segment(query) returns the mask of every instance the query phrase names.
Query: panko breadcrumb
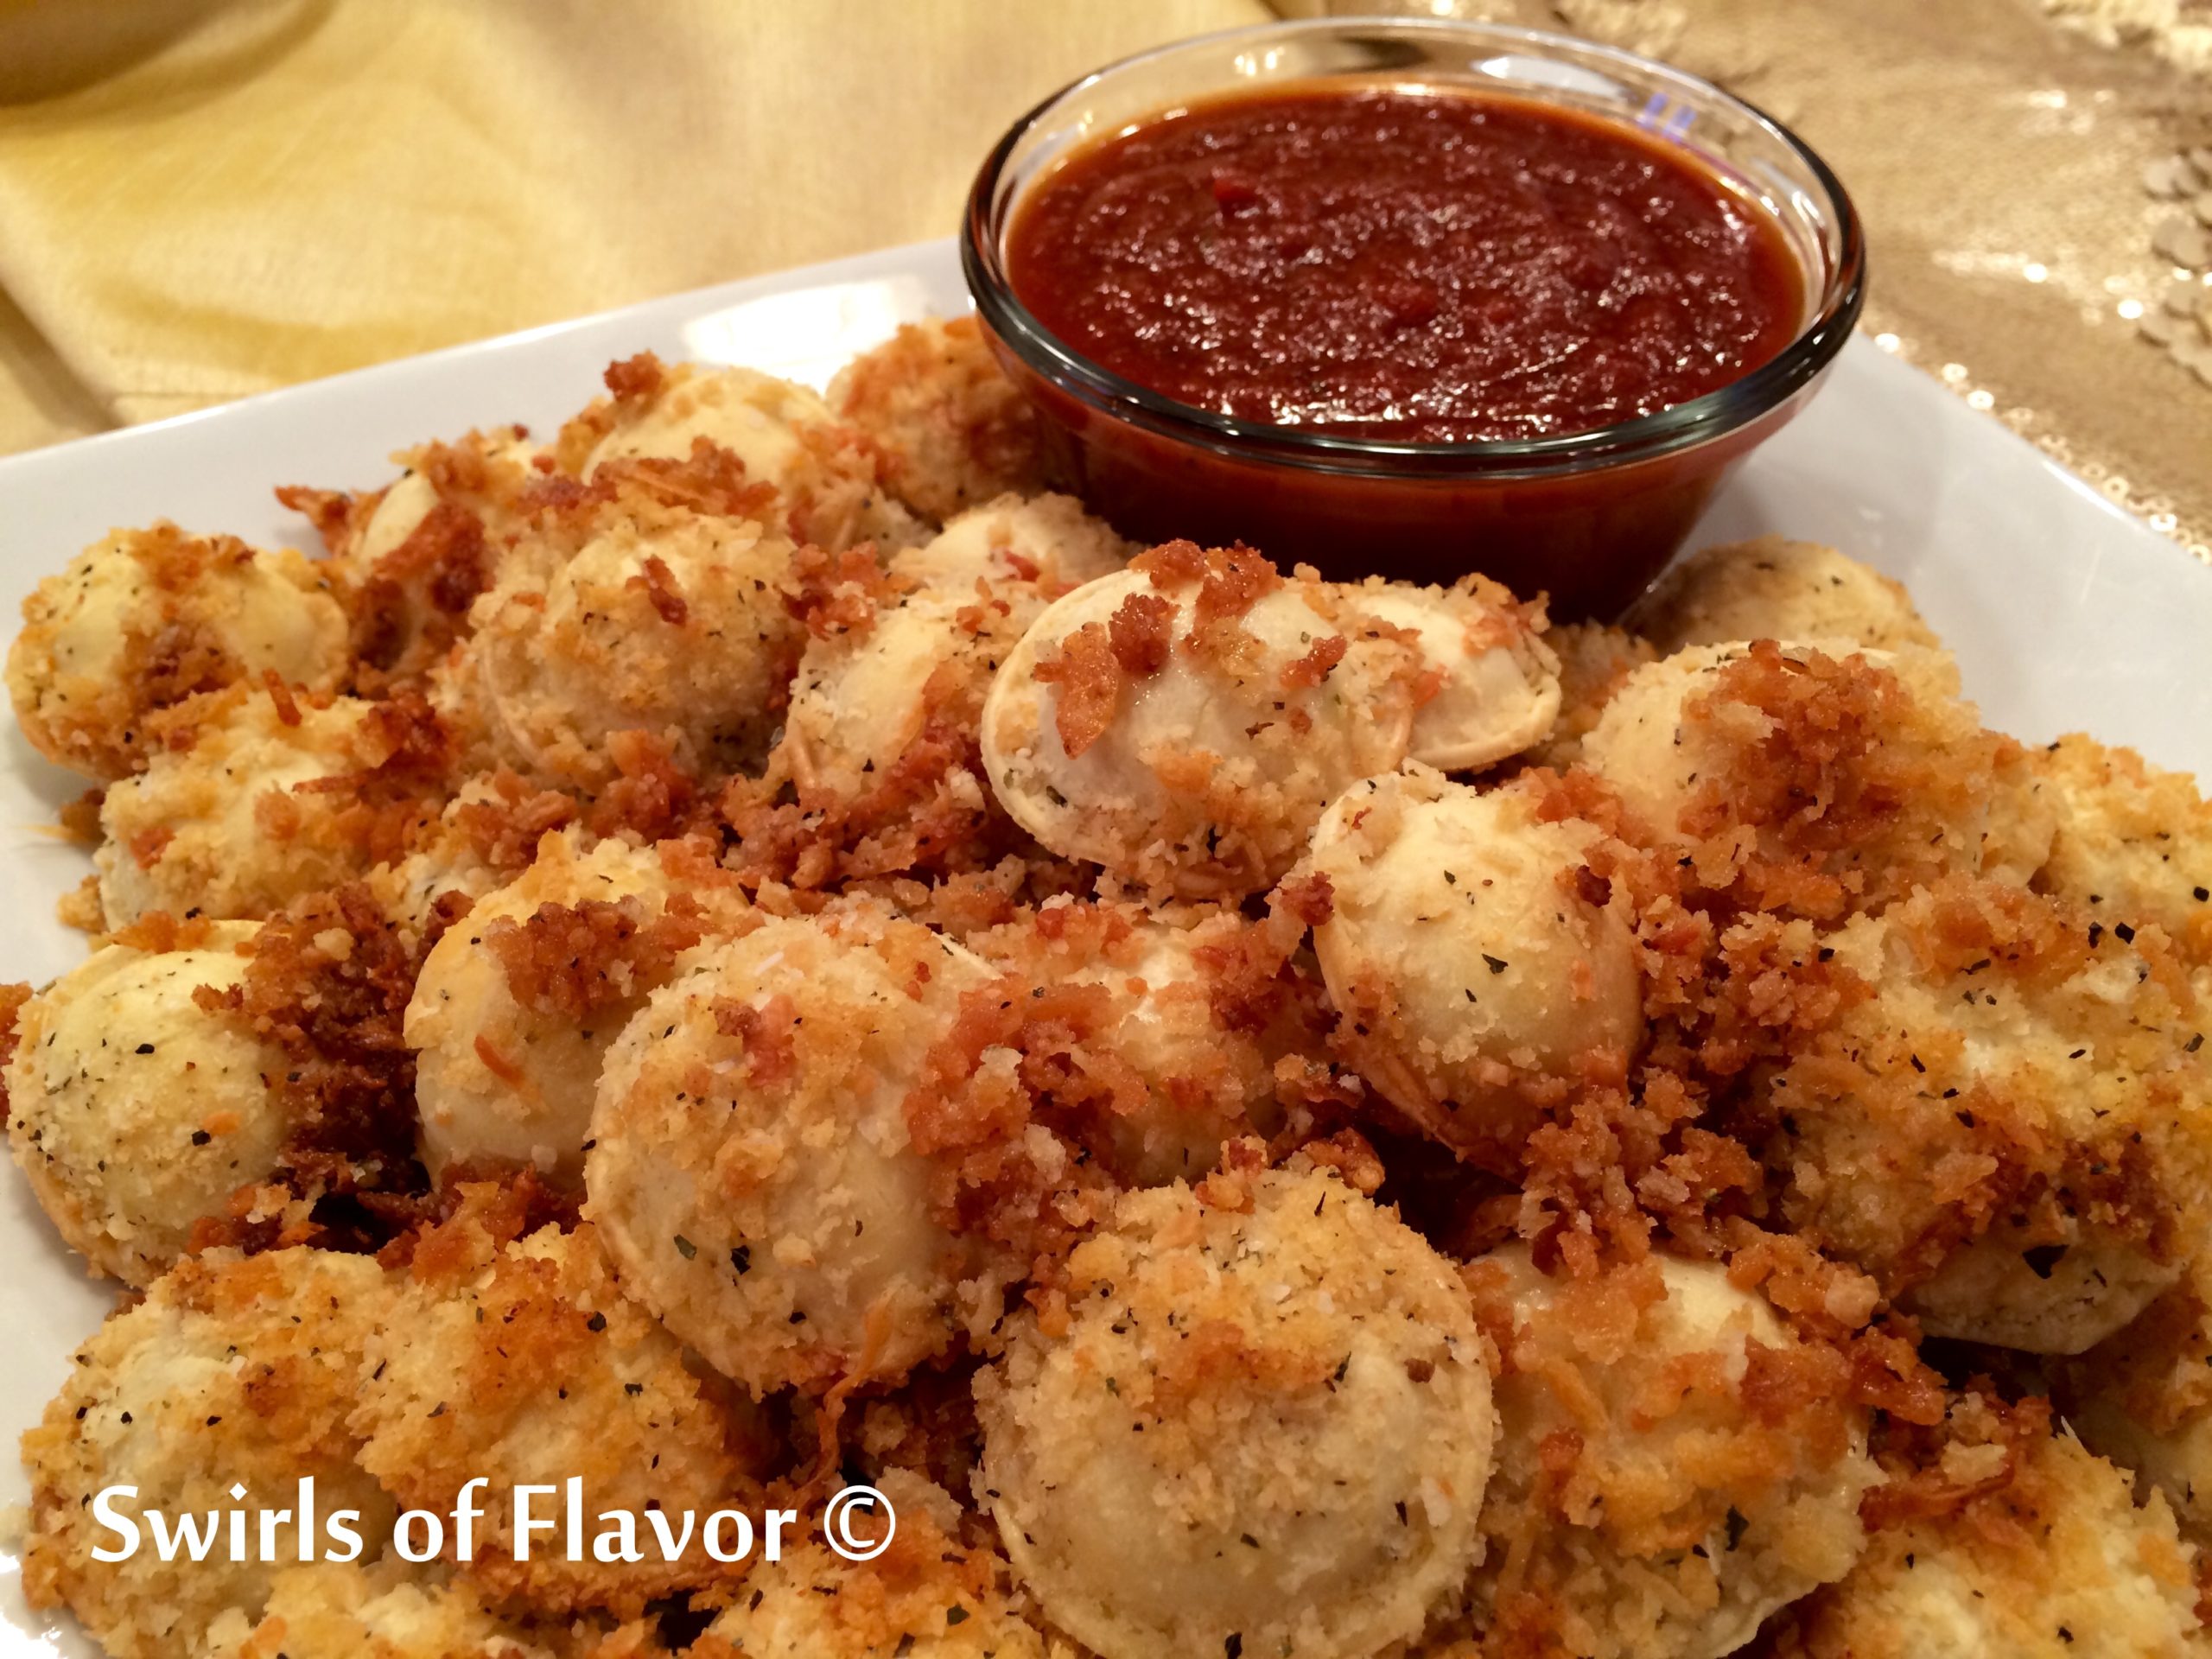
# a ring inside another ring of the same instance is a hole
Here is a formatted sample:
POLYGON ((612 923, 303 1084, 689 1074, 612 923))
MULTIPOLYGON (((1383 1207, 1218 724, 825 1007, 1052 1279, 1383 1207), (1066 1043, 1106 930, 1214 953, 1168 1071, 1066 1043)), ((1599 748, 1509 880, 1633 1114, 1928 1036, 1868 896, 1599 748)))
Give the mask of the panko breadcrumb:
POLYGON ((1161 896, 1224 899, 1267 886, 1292 867, 1326 804, 1357 779, 1392 770, 1408 757, 1471 768, 1499 760, 1541 737, 1557 710, 1556 665, 1541 640, 1541 613, 1526 613, 1491 583, 1440 589, 1324 583, 1306 574, 1287 580, 1250 549, 1210 550, 1177 542, 1147 552, 1126 572, 1089 583, 1054 604, 1029 628, 994 683, 983 713, 982 747, 993 788, 1012 817, 1056 853, 1102 864, 1118 879, 1161 896))
POLYGON ((829 397, 842 416, 869 438, 883 459, 883 477, 893 493, 922 518, 937 524, 1007 492, 1032 493, 1044 487, 1046 468, 1037 423, 1026 401, 999 369, 975 315, 902 326, 891 340, 849 363, 832 383, 829 397))
POLYGON ((1620 626, 1548 626, 1543 595, 1279 571, 1259 549, 1133 545, 1047 480, 1042 429, 975 318, 909 327, 817 393, 752 370, 626 359, 548 444, 503 426, 404 451, 386 488, 279 491, 322 537, 318 558, 158 526, 111 535, 32 596, 9 683, 32 743, 102 784, 63 815, 98 868, 64 914, 106 937, 54 985, 0 987, 1 1109, 35 1195, 94 1269, 131 1288, 32 1433, 25 1590, 129 1659, 1818 1659, 2196 1650, 2212 1522, 2212 1154, 2202 1029, 2212 987, 2212 819, 2193 782, 2079 736, 2031 750, 1988 730, 1908 595, 1844 551, 1764 537, 1684 560, 1620 626), (359 1559, 238 1564, 94 1561, 94 1493, 119 1484, 169 1511, 283 1509, 312 1473, 326 1514, 361 1509, 359 1559), (828 1548, 823 1500, 856 1480, 898 1506, 889 1552, 853 1563, 828 1548), (385 1551, 398 1505, 450 1514, 478 1476, 473 1560, 385 1551), (582 1558, 546 1537, 518 1560, 514 1487, 587 1485, 582 1558), (702 1554, 704 1516, 795 1509, 780 1561, 702 1554), (629 1515, 641 1560, 596 1559, 629 1515))
POLYGON ((539 453, 520 426, 471 433, 454 443, 434 442, 395 456, 406 468, 391 485, 378 490, 353 493, 295 486, 278 490, 279 499, 307 515, 323 539, 351 618, 356 680, 386 683, 420 676, 463 633, 473 601, 487 587, 519 528, 525 490, 538 476, 539 453))
POLYGON ((615 837, 585 850, 574 829, 546 836, 532 865, 513 881, 476 900, 462 925, 448 930, 425 959, 405 1015, 405 1040, 417 1056, 416 1084, 423 1159, 434 1177, 451 1165, 530 1164, 563 1185, 579 1182, 596 1083, 604 1054, 648 994, 666 980, 677 957, 745 904, 734 882, 709 861, 635 848, 615 837))
POLYGON ((1656 1257, 1590 1277, 1540 1270, 1526 1247, 1510 1245, 1466 1268, 1483 1327, 1502 1351, 1497 1469, 1483 1522, 1490 1545, 1474 1587, 1481 1653, 1568 1652, 1594 1659, 1717 1659, 1747 1643, 1769 1615, 1821 1585, 1843 1578, 1864 1547, 1859 1498, 1878 1476, 1866 1452, 1866 1417, 1849 1398, 1849 1372, 1840 1356, 1793 1338, 1763 1296, 1735 1287, 1723 1266, 1656 1257))
MULTIPOLYGON (((1024 1620, 1003 1560, 961 1541, 954 1531, 960 1507, 952 1497, 917 1478, 897 1472, 885 1478, 885 1495, 897 1517, 888 1548, 863 1567, 811 1541, 786 1549, 780 1562, 760 1562, 687 1654, 689 1659, 1071 1659, 1064 1643, 1051 1644, 1024 1620)), ((855 1542, 874 1541, 882 1516, 861 1511, 850 1522, 855 1542)))
POLYGON ((912 1147, 903 1103, 931 1047, 954 1021, 962 989, 989 978, 982 963, 931 931, 861 905, 804 919, 760 918, 752 931, 698 947, 634 1017, 606 1057, 586 1160, 587 1208, 626 1287, 717 1369, 760 1395, 794 1385, 820 1392, 847 1376, 892 1379, 948 1349, 963 1324, 995 1316, 1000 1284, 931 1208, 931 1164, 912 1147))
POLYGON ((483 1508, 472 1560, 458 1569, 488 1594, 544 1611, 596 1606, 634 1617, 649 1599, 706 1583, 721 1572, 702 1542, 706 1515, 718 1507, 759 1506, 745 1455, 751 1426, 720 1391, 691 1374, 677 1342, 617 1287, 590 1226, 567 1232, 549 1226, 502 1246, 466 1210, 418 1243, 407 1276, 394 1288, 391 1319, 366 1343, 365 1382, 348 1426, 361 1440, 360 1463, 408 1506, 450 1513, 467 1481, 482 1478, 474 1500, 483 1508), (526 1484, 555 1488, 582 1478, 594 1511, 630 1511, 643 1560, 631 1563, 567 1560, 565 1550, 540 1539, 526 1561, 516 1559, 515 1489, 526 1484), (643 1518, 649 1509, 697 1517, 682 1554, 666 1561, 643 1518))
POLYGON ((1847 641, 1760 641, 1690 647, 1630 672, 1582 742, 1581 762, 1611 786, 1657 843, 1683 849, 1700 885, 1734 893, 1752 906, 1827 917, 1872 909, 1929 880, 1981 867, 2002 741, 1984 730, 1973 707, 1957 699, 1955 671, 1948 659, 1927 652, 1868 652, 1847 641))
MULTIPOLYGON (((799 668, 779 760, 806 804, 857 804, 880 784, 888 783, 902 761, 935 724, 974 731, 982 692, 1038 606, 1033 592, 994 585, 986 595, 916 592, 874 613, 864 631, 844 632, 810 643, 799 668)), ((981 785, 970 776, 976 807, 983 804, 981 785)))
POLYGON ((1920 893, 1878 918, 1857 918, 1821 945, 1866 991, 1774 1076, 1759 1116, 1772 1128, 1764 1153, 1782 1179, 1784 1215, 1809 1238, 1872 1273, 1939 1333, 2042 1353, 2077 1354, 2124 1325, 2178 1276, 2183 1247, 2201 1230, 2208 1186, 2208 1085, 2191 994, 2176 966, 2071 906, 2012 887, 1959 879, 1920 893))
POLYGON ((1089 1016, 1082 1031, 1071 1020, 1056 1046, 1043 1033, 1029 1033, 1023 1058, 1064 1071, 1054 1091, 1059 1130, 1077 1140, 1122 1183, 1137 1187, 1198 1180, 1216 1168, 1227 1142, 1277 1130, 1283 1118, 1274 1090, 1276 1062, 1300 1048, 1319 1002, 1311 977, 1300 974, 1267 928, 1230 911, 1200 908, 1166 919, 1137 905, 1055 899, 1020 920, 972 938, 970 946, 1009 974, 1005 994, 1031 1002, 1033 990, 1051 987, 1070 1014, 1089 1016))
POLYGON ((219 1541, 202 1560, 160 1559, 146 1512, 203 1516, 239 1509, 293 1509, 297 1481, 314 1477, 323 1516, 350 1508, 365 1549, 388 1537, 397 1507, 354 1459, 359 1442, 346 1429, 367 1342, 384 1316, 390 1289, 372 1259, 289 1249, 243 1259, 224 1252, 182 1262, 150 1287, 144 1300, 112 1318, 79 1351, 70 1377, 22 1445, 33 1493, 22 1563, 24 1592, 36 1608, 67 1608, 119 1659, 159 1659, 197 1650, 213 1624, 230 1611, 257 1620, 284 1561, 297 1559, 297 1521, 271 1524, 278 1560, 233 1560, 219 1541), (121 1561, 100 1562, 91 1552, 116 1544, 91 1508, 94 1495, 111 1485, 137 1488, 113 1503, 140 1528, 143 1545, 121 1561))
POLYGON ((601 467, 589 485, 550 493, 470 617, 471 634, 440 672, 436 701, 491 759, 557 785, 604 790, 620 770, 610 744, 619 733, 642 732, 668 742, 688 766, 727 768, 764 754, 804 631, 797 613, 793 543, 757 520, 764 504, 710 454, 696 462, 620 462, 601 467))
POLYGON ((1477 1521, 1491 1468, 1493 1416, 1487 1356, 1451 1266, 1391 1216, 1328 1172, 1289 1170, 1214 1177, 1196 1192, 1181 1184, 1124 1195, 1109 1225, 1076 1249, 1063 1304, 1014 1321, 1004 1357, 976 1382, 987 1448, 976 1491, 1046 1620, 1109 1659, 1162 1659, 1234 1652, 1356 1659, 1411 1642, 1453 1598, 1481 1551, 1477 1521))
POLYGON ((173 741, 142 772, 109 786, 99 815, 106 840, 96 855, 101 905, 110 928, 124 926, 157 911, 178 917, 264 918, 299 895, 336 887, 404 854, 436 817, 435 780, 419 774, 442 763, 442 735, 433 721, 400 703, 347 697, 308 699, 240 687, 175 710, 173 741))
POLYGON ((19 723, 35 747, 55 763, 99 779, 120 779, 142 767, 159 746, 148 718, 193 696, 271 677, 281 684, 321 692, 335 689, 347 668, 347 623, 327 572, 291 551, 257 551, 231 537, 196 538, 164 522, 144 531, 119 531, 84 550, 62 574, 45 578, 23 604, 25 624, 8 654, 7 682, 19 723))
POLYGON ((1815 1599, 1797 1615, 1779 1650, 1816 1659, 2177 1659, 2205 1650, 2196 1606, 2195 1551, 2177 1538, 2172 1515, 2158 1495, 2139 1507, 2124 1473, 2086 1451, 2070 1432, 2033 1410, 2010 1424, 1986 1397, 1968 1394, 1954 1405, 1940 1461, 1936 1512, 1877 1532, 1852 1575, 1815 1599))
POLYGON ((665 366, 648 353, 613 367, 607 377, 611 396, 593 404, 563 426, 553 450, 557 462, 569 473, 590 480, 614 461, 688 461, 705 448, 734 458, 746 476, 774 490, 776 512, 769 521, 795 540, 837 550, 866 541, 887 549, 921 539, 921 527, 883 485, 877 451, 861 432, 838 419, 819 395, 803 386, 743 367, 665 366))
POLYGON ((893 557, 881 591, 861 596, 811 633, 793 681, 782 738, 760 783, 763 809, 753 821, 741 819, 749 861, 775 861, 783 843, 798 841, 812 856, 789 863, 790 878, 812 887, 830 880, 996 862, 1014 836, 984 779, 979 748, 982 709, 994 677, 1039 613, 1069 588, 1118 568, 1128 548, 1070 498, 1046 497, 1029 503, 1006 498, 961 516, 927 543, 893 557), (787 788, 797 802, 779 809, 773 802, 787 788))
POLYGON ((213 1621, 205 1650, 207 1659, 551 1659, 567 1648, 561 1633, 522 1630, 493 1615, 467 1586, 430 1578, 423 1569, 389 1560, 372 1566, 328 1561, 278 1571, 257 1622, 234 1607, 213 1621))

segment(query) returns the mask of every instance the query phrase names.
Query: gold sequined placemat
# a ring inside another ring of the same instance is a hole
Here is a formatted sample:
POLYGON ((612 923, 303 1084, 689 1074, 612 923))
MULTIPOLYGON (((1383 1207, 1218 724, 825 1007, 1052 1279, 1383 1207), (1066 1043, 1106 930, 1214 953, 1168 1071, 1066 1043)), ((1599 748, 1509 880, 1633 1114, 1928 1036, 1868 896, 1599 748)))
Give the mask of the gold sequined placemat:
POLYGON ((1867 224, 1872 283, 1864 327, 1884 347, 1922 366, 2196 554, 2212 561, 2212 11, 2190 0, 1283 0, 1278 10, 1472 16, 1564 29, 1664 57, 1762 105, 1819 149, 1847 182, 1867 224))

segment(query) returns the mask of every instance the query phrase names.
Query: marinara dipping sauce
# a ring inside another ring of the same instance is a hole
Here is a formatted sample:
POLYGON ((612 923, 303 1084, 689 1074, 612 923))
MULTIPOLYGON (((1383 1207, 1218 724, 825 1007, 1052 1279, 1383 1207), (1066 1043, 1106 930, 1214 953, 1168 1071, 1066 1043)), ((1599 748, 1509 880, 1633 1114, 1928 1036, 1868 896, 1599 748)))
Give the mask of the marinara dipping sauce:
POLYGON ((1251 544, 1284 568, 1306 563, 1332 578, 1449 582, 1479 569, 1525 595, 1548 593, 1554 618, 1611 618, 1636 599, 1681 543, 1734 464, 1802 407, 1848 338, 1863 300, 1864 243, 1847 194, 1815 155, 1753 108, 1668 67, 1560 36, 1484 24, 1357 17, 1271 24, 1165 47, 1077 81, 1013 126, 983 164, 970 195, 960 256, 988 340, 1036 412, 1052 479, 1131 538, 1251 544))
POLYGON ((1525 440, 1595 430, 1681 404, 1729 384, 1783 351, 1800 327, 1805 297, 1796 257, 1774 218, 1675 145, 1599 116, 1510 97, 1319 86, 1223 99, 1165 116, 1075 154, 1033 188, 1012 218, 1004 253, 1012 290, 1046 329, 1103 368, 1182 404, 1243 421, 1409 444, 1525 440))

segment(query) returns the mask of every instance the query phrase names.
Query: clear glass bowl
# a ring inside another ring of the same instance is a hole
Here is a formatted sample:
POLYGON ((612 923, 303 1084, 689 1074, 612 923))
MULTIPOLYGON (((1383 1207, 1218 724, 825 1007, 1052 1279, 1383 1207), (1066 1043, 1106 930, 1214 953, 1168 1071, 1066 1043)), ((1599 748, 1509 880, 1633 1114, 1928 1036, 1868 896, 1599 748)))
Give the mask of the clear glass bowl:
POLYGON ((1862 304, 1866 264, 1862 231, 1846 192, 1821 159, 1780 124, 1710 84, 1632 54, 1522 28, 1426 20, 1335 19, 1263 25, 1177 43, 1108 67, 1071 85, 1019 120, 989 154, 971 191, 961 248, 966 277, 1000 359, 1041 414, 1056 480, 1132 537, 1252 543, 1282 565, 1306 562, 1337 577, 1383 575, 1429 582, 1481 569, 1526 594, 1546 590, 1561 617, 1614 616, 1656 576, 1734 464, 1790 417, 1814 392, 1853 327, 1862 304), (1527 441, 1445 443, 1393 442, 1244 422, 1181 404, 1130 382, 1074 352, 1037 322, 1007 279, 1006 234, 1028 190, 1071 153, 1142 119, 1223 95, 1291 83, 1464 92, 1528 99, 1613 118, 1680 147, 1774 215, 1800 265, 1805 310, 1797 335, 1780 354, 1720 390, 1648 416, 1587 432, 1527 441))

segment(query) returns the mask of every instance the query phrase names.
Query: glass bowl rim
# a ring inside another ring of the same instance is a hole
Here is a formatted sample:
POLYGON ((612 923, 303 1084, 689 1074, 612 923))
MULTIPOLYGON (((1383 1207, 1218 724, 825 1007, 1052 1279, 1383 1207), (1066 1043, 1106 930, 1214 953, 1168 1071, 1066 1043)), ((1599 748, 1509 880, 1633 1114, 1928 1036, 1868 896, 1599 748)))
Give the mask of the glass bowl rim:
POLYGON ((1116 60, 1060 87, 1015 120, 985 158, 969 193, 958 246, 964 277, 983 321, 1025 365, 1046 380, 1116 416, 1224 454, 1300 465, 1319 470, 1402 476, 1417 472, 1541 476, 1576 470, 1591 461, 1654 458, 1679 451, 1749 425, 1817 379, 1848 340, 1864 306, 1866 263, 1863 227, 1848 193, 1825 161, 1792 130, 1752 103, 1658 60, 1554 31, 1459 20, 1374 16, 1277 21, 1192 36, 1116 60), (1048 114, 1081 90, 1195 47, 1379 30, 1521 47, 1532 56, 1554 56, 1561 47, 1667 83, 1733 110, 1793 153, 1824 194, 1834 226, 1835 257, 1807 276, 1821 279, 1819 308, 1778 354, 1738 378, 1691 400, 1609 426, 1535 439, 1445 442, 1396 442, 1247 421, 1186 404, 1133 382, 1071 349, 1041 324, 1013 292, 999 249, 992 200, 1014 149, 1048 114))

